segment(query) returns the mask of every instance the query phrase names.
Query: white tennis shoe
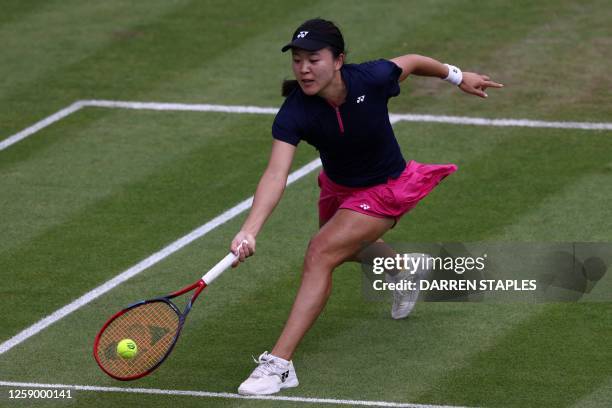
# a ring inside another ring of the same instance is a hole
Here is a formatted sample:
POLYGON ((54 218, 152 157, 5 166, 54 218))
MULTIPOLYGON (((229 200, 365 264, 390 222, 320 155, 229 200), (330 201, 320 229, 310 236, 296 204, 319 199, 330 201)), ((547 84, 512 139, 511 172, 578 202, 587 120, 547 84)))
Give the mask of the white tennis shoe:
POLYGON ((238 387, 238 393, 242 395, 263 395, 274 394, 285 388, 295 387, 299 384, 292 361, 281 359, 270 354, 266 351, 260 355, 258 359, 252 358, 258 365, 247 379, 238 387))
POLYGON ((431 262, 426 262, 430 255, 419 253, 409 253, 407 257, 411 257, 421 258, 419 266, 414 274, 407 270, 399 272, 394 276, 387 273, 385 276, 387 283, 398 283, 402 281, 415 282, 415 290, 405 290, 395 289, 392 294, 393 296, 393 302, 391 310, 391 315, 393 319, 402 319, 407 317, 412 311, 415 305, 419 295, 420 289, 419 285, 421 280, 427 278, 431 270, 431 262))

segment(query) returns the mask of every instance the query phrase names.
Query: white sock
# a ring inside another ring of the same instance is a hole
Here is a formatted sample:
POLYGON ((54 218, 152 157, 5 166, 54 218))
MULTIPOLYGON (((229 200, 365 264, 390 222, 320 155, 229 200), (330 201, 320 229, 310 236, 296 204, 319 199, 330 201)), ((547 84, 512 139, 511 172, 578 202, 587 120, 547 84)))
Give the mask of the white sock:
POLYGON ((289 363, 289 361, 274 355, 270 354, 269 355, 270 357, 284 364, 284 365, 288 365, 289 363))

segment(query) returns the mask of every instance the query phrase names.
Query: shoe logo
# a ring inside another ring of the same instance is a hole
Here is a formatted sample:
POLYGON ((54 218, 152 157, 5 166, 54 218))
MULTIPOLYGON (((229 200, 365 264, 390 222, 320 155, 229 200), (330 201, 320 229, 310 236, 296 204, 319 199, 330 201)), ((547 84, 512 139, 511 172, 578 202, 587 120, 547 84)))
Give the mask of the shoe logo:
POLYGON ((358 97, 356 101, 358 103, 360 103, 364 101, 365 99, 365 95, 362 95, 358 97))
POLYGON ((289 375, 289 371, 288 370, 284 372, 281 375, 281 382, 285 382, 289 375))
POLYGON ((308 31, 300 31, 298 35, 297 34, 296 39, 301 38, 305 38, 308 33, 308 31))
POLYGON ((358 206, 364 210, 369 210, 370 208, 370 206, 365 203, 363 203, 358 206))

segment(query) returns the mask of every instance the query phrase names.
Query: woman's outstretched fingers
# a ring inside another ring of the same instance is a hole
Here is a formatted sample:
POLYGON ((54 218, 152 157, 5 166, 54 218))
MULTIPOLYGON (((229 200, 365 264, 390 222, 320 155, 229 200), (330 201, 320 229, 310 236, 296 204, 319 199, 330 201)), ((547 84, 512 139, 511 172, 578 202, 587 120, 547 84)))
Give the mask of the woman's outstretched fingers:
POLYGON ((505 86, 503 84, 488 80, 487 80, 483 82, 483 88, 485 89, 488 87, 497 88, 501 88, 505 86))
POLYGON ((483 98, 487 98, 488 96, 485 90, 490 87, 493 88, 502 88, 503 84, 498 83, 494 81, 491 81, 489 76, 470 72, 463 72, 463 82, 459 85, 460 89, 467 93, 482 97, 483 98))

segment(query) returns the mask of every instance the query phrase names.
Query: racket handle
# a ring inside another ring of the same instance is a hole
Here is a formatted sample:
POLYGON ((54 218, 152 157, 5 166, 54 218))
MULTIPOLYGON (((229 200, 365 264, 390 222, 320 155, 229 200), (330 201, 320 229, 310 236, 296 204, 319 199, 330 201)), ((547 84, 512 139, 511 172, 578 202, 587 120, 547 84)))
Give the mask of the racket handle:
POLYGON ((215 279, 231 266, 231 265, 237 258, 237 256, 231 252, 227 255, 211 269, 201 278, 207 286, 211 284, 215 279))
MULTIPOLYGON (((230 252, 201 278, 207 286, 211 284, 214 280, 230 267, 232 263, 239 257, 234 254, 230 252)), ((247 241, 243 241, 238 248, 239 249, 247 241)))

